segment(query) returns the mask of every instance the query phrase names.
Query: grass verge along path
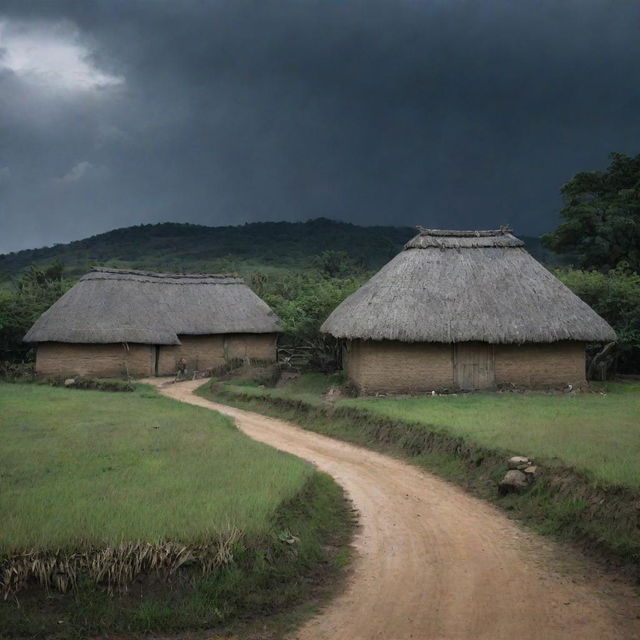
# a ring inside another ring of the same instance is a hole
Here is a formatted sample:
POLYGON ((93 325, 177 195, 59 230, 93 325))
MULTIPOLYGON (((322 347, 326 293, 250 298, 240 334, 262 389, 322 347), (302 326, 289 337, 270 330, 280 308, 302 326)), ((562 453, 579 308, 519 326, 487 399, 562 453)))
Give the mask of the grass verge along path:
POLYGON ((337 485, 327 476, 315 472, 309 464, 250 439, 237 430, 231 420, 213 412, 173 402, 147 387, 126 395, 71 390, 28 384, 0 384, 0 514, 0 582, 8 600, 0 603, 0 628, 5 635, 58 634, 64 636, 114 631, 170 630, 231 625, 240 618, 273 613, 322 594, 318 586, 327 577, 335 578, 344 560, 351 529, 349 510, 337 485))
MULTIPOLYGON (((640 488, 640 383, 627 382, 594 383, 594 393, 559 394, 555 393, 465 393, 456 395, 341 398, 332 403, 336 407, 355 407, 371 415, 417 424, 490 448, 513 451, 565 467, 570 466, 590 474, 594 482, 640 488)), ((259 388, 250 384, 227 383, 230 388, 236 388, 244 394, 303 401, 309 405, 326 406, 322 396, 330 387, 339 384, 341 377, 310 373, 293 380, 280 388, 259 388)))

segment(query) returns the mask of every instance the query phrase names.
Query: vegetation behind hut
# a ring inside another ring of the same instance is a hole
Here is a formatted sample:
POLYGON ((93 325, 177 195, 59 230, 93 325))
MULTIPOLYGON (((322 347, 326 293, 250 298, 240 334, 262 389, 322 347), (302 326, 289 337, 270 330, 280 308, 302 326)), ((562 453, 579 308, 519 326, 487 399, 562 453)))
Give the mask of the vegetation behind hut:
POLYGON ((580 172, 562 187, 561 192, 566 204, 561 212, 563 220, 557 229, 542 238, 543 244, 554 251, 568 254, 576 265, 584 269, 597 269, 604 272, 625 266, 636 272, 640 272, 640 154, 633 157, 613 152, 610 156, 611 163, 605 171, 580 172))

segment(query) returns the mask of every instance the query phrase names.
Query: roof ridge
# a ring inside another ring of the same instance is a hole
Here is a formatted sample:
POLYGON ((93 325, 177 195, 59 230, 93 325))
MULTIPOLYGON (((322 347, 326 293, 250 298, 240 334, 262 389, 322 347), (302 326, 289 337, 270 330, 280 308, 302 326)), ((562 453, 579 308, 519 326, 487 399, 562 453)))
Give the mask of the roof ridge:
POLYGON ((243 282, 243 280, 238 273, 180 273, 158 272, 130 269, 123 269, 104 267, 92 267, 86 275, 93 273, 101 273, 119 275, 129 275, 151 277, 159 279, 200 279, 204 278, 221 279, 226 279, 233 278, 243 282))
POLYGON ((507 225, 502 226, 498 229, 490 230, 456 230, 430 229, 418 225, 416 226, 421 236, 452 237, 492 237, 508 235, 512 235, 513 229, 507 225))

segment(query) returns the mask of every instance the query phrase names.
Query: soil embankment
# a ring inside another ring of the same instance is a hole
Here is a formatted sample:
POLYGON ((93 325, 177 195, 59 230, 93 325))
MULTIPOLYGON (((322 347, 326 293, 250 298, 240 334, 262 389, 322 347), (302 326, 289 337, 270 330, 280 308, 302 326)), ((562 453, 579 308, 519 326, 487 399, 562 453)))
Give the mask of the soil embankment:
POLYGON ((450 484, 397 459, 304 430, 286 422, 209 401, 192 393, 203 380, 165 386, 161 391, 168 396, 229 415, 248 436, 306 459, 334 477, 345 489, 359 511, 362 528, 355 541, 357 553, 350 582, 342 595, 299 631, 300 640, 338 640, 474 639, 562 640, 576 638, 583 640, 626 639, 640 638, 640 601, 629 586, 618 584, 589 565, 583 567, 554 544, 522 530, 497 509, 450 484))

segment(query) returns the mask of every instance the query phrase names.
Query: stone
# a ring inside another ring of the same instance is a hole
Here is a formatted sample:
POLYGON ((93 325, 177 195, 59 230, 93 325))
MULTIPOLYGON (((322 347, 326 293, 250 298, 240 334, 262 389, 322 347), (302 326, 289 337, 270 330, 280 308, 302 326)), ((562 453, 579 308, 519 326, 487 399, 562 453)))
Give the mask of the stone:
POLYGON ((530 475, 532 476, 536 474, 537 470, 537 466, 533 465, 526 467, 523 471, 526 475, 530 475))
POLYGON ((508 461, 508 469, 516 469, 521 470, 531 465, 532 461, 528 458, 523 456, 512 456, 508 461))
POLYGON ((74 386, 76 381, 72 378, 67 378, 69 379, 65 379, 64 384, 65 387, 70 387, 74 386))
POLYGON ((502 496, 512 492, 521 492, 529 486, 529 480, 527 475, 523 471, 511 469, 505 475, 499 485, 499 492, 502 496))

